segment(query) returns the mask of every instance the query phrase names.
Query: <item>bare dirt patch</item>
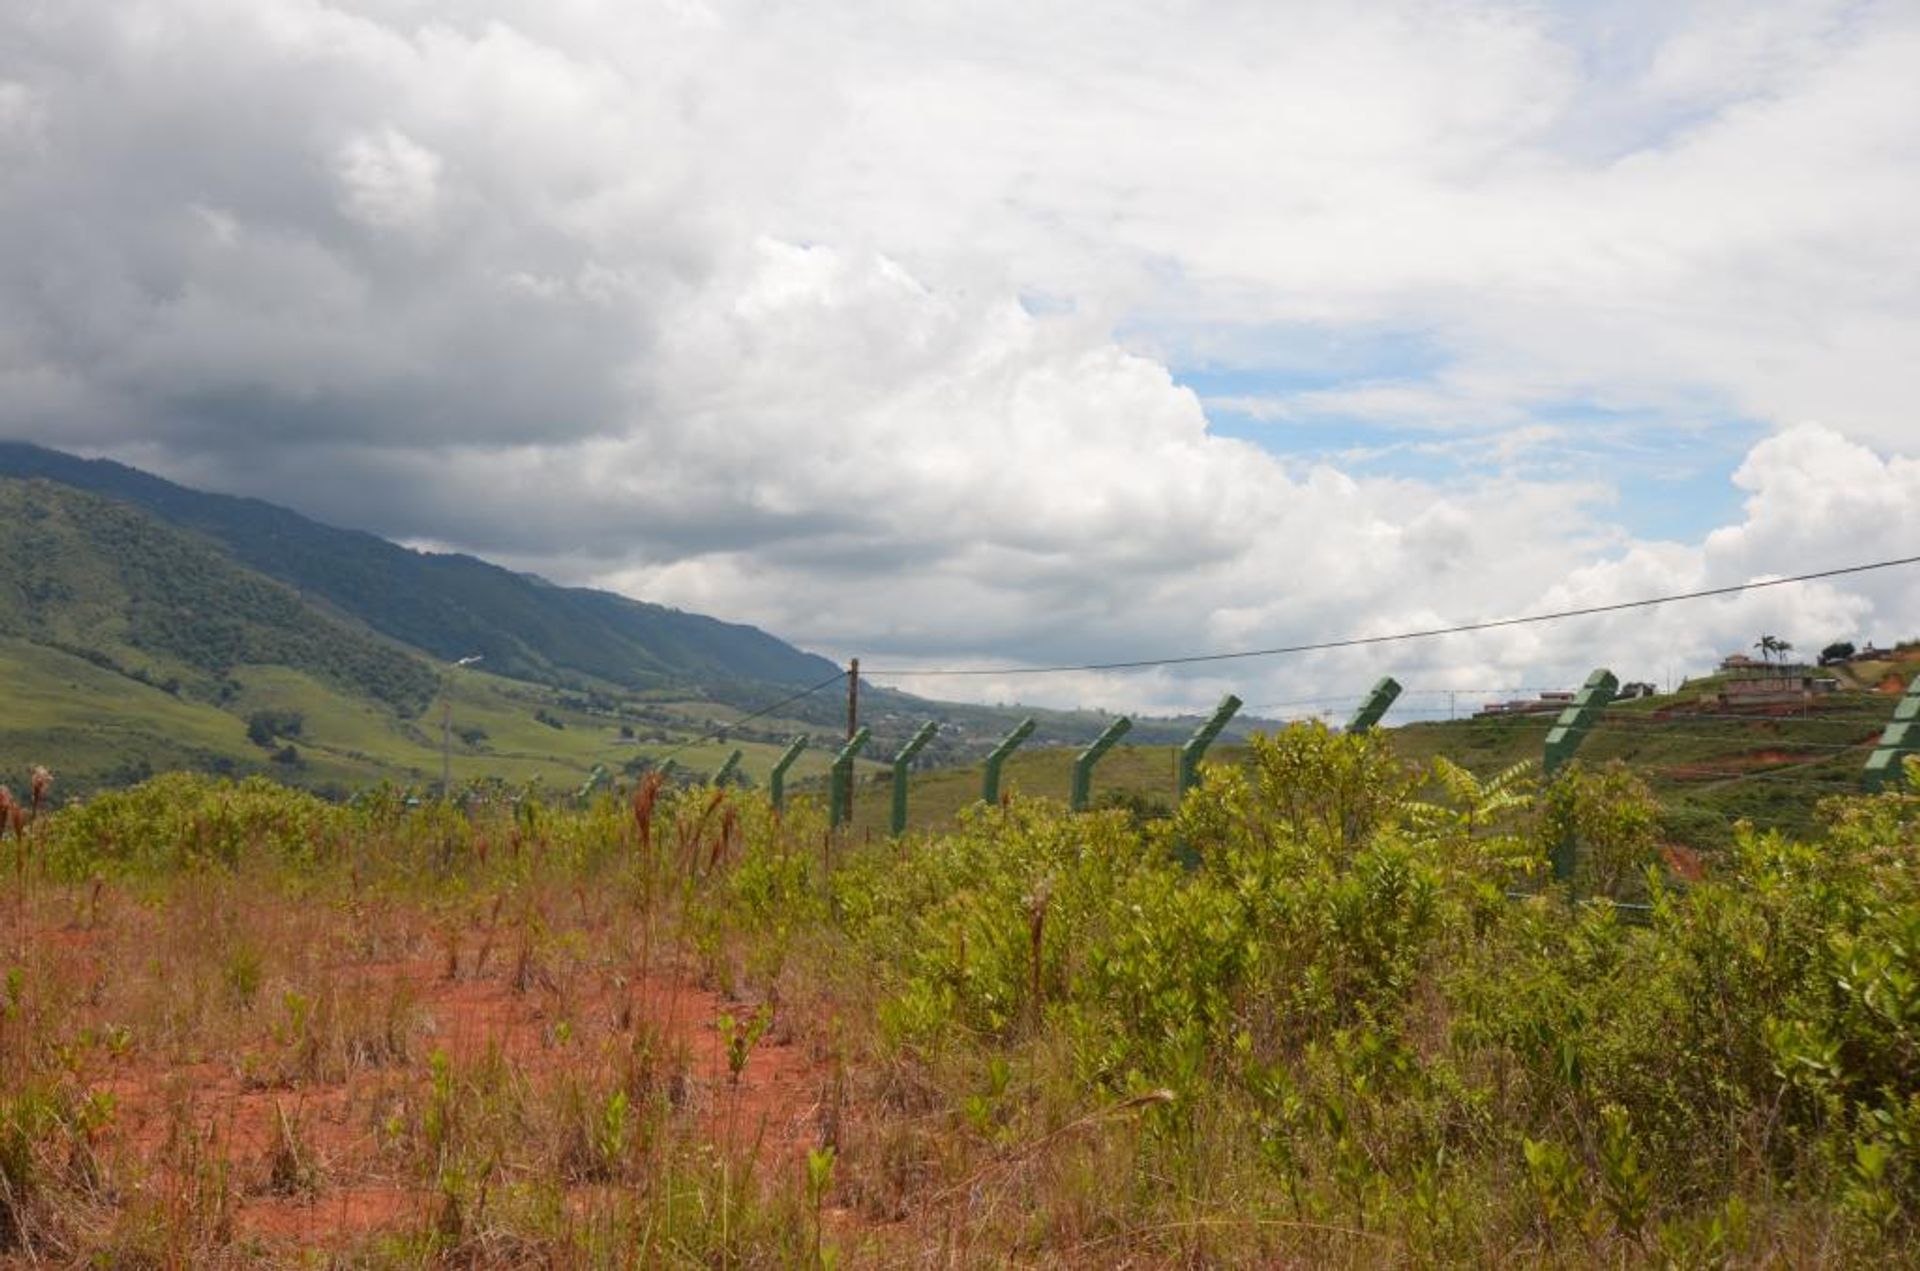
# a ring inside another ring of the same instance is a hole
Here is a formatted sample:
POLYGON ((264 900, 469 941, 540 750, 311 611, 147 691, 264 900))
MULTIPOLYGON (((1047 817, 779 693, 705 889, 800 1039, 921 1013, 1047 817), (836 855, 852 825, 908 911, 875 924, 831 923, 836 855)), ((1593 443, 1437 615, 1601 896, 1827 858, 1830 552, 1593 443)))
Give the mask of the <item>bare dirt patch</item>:
POLYGON ((1820 762, 1828 755, 1799 753, 1779 748, 1763 748, 1746 752, 1718 755, 1706 762, 1676 764, 1664 769, 1667 776, 1678 781, 1709 781, 1766 769, 1820 762))
MULTIPOLYGON (((807 1150, 820 1142, 821 1091, 828 1085, 828 1066, 802 1044, 769 1029, 735 1072, 720 1022, 729 1015, 744 1027, 759 1008, 701 987, 678 963, 649 969, 573 964, 555 971, 504 956, 478 970, 472 958, 450 960, 423 938, 412 956, 357 962, 347 959, 321 971, 323 989, 355 1004, 404 1003, 404 1037, 333 1040, 334 1053, 308 1063, 274 985, 262 991, 243 1035, 184 1056, 163 1046, 94 1047, 74 1068, 81 1091, 110 1098, 114 1114, 95 1144, 100 1157, 150 1195, 179 1195, 192 1185, 189 1174, 217 1161, 228 1179, 233 1232, 280 1247, 339 1248, 383 1230, 418 1230, 434 1220, 436 1196, 421 1170, 392 1149, 393 1128, 421 1105, 437 1055, 455 1071, 484 1062, 505 1063, 536 1099, 565 1080, 606 1080, 611 1061, 643 1036, 666 1053, 676 1126, 774 1177, 799 1176, 807 1150)), ((43 925, 31 937, 40 964, 85 1001, 103 978, 149 974, 129 955, 137 940, 64 923, 43 925)), ((105 1037, 114 1024, 104 1015, 73 1024, 105 1037)), ((584 1198, 595 1184, 568 1185, 584 1198)), ((312 998, 313 978, 299 990, 312 998)))

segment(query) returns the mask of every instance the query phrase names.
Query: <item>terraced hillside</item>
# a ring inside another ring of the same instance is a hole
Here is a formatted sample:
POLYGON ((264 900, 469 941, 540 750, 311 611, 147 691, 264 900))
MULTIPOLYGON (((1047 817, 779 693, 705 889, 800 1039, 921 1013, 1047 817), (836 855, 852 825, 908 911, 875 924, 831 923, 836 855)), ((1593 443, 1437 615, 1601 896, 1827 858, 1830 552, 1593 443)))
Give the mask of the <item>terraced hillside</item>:
MULTIPOLYGON (((1581 749, 1581 760, 1593 765, 1619 760, 1640 774, 1661 795, 1668 836, 1689 845, 1710 848, 1726 843, 1738 818, 1799 834, 1811 830, 1819 798, 1858 790, 1862 765, 1891 712, 1894 698, 1889 692, 1849 689, 1798 707, 1728 708, 1716 702, 1719 679, 1692 681, 1678 693, 1623 702, 1608 709, 1581 749)), ((1485 778, 1524 760, 1538 761, 1552 716, 1545 714, 1409 724, 1388 729, 1396 754, 1420 764, 1443 756, 1485 778)), ((1094 800, 1126 804, 1151 816, 1174 802, 1176 751, 1174 746, 1120 746, 1096 767, 1094 800)), ((944 828, 979 798, 982 770, 978 763, 914 774, 909 819, 914 828, 944 828)), ((1004 791, 1062 799, 1067 796, 1076 748, 1063 746, 1017 751, 1003 772, 1004 791)), ((888 775, 875 772, 860 789, 853 826, 862 834, 883 834, 890 818, 888 775)), ((1904 683, 1920 663, 1920 647, 1882 663, 1854 669, 1882 689, 1904 683)), ((1210 762, 1237 763, 1245 749, 1225 743, 1212 748, 1210 762)))

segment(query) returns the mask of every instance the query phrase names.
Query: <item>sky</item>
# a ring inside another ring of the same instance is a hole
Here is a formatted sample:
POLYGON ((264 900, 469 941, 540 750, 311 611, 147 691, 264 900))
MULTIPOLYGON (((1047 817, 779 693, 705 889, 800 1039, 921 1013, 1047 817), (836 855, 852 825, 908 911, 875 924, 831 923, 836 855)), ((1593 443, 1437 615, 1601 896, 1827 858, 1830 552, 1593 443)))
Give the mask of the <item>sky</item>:
MULTIPOLYGON (((20 0, 0 7, 0 435, 118 459, 200 487, 274 499, 323 520, 760 626, 805 647, 882 671, 1082 664, 1337 639, 1599 604, 1920 553, 1920 75, 1920 4, 1823 2, 1353 3, 833 0, 20 0)), ((1663 684, 1772 633, 1799 646, 1920 636, 1920 570, 1909 568, 1642 612, 1335 653, 1120 673, 891 678, 930 696, 1146 710, 1204 707, 1226 690, 1276 713, 1342 712, 1382 673, 1425 693, 1575 685, 1592 666, 1663 684)))

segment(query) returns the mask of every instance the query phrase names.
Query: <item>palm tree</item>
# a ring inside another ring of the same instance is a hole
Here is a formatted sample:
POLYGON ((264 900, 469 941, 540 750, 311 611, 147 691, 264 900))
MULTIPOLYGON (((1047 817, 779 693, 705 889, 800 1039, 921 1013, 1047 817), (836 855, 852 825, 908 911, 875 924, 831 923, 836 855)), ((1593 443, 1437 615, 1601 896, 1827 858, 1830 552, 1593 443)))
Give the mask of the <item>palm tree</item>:
POLYGON ((1754 647, 1760 650, 1765 661, 1771 662, 1775 653, 1781 651, 1785 646, 1781 641, 1771 634, 1762 636, 1756 643, 1754 647))

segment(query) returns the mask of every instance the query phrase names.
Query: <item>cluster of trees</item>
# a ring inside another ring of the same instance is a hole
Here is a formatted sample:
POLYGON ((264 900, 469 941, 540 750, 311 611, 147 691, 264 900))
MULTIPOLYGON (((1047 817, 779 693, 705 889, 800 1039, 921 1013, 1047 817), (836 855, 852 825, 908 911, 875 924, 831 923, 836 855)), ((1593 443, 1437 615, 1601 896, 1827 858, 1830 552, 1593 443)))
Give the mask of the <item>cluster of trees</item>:
MULTIPOLYGON (((1792 643, 1769 634, 1761 637, 1753 646, 1762 653, 1763 660, 1770 662, 1777 659, 1783 662, 1794 647, 1792 643)), ((1818 661, 1823 666, 1844 662, 1854 656, 1858 651, 1856 644, 1851 641, 1843 640, 1830 643, 1821 650, 1818 661)))
POLYGON ((277 739, 301 736, 304 728, 304 716, 300 711, 288 710, 261 709, 253 712, 248 716, 247 729, 248 740, 255 745, 265 747, 271 746, 277 739))
POLYGON ((304 730, 304 714, 294 710, 261 709, 251 713, 248 718, 247 735, 252 744, 271 750, 270 758, 273 763, 286 767, 298 767, 302 761, 300 752, 290 740, 276 746, 283 739, 301 736, 304 730))

